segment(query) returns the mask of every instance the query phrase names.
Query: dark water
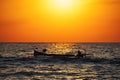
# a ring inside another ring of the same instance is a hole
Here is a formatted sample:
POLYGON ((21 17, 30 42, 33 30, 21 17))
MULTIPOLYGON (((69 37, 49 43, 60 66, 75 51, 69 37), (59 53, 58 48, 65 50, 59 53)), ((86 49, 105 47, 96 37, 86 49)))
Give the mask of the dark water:
POLYGON ((67 80, 81 80, 85 79, 92 80, 120 80, 120 43, 0 43, 0 80, 60 80, 58 79, 67 80), (48 50, 47 53, 52 54, 77 54, 77 50, 81 50, 82 53, 86 53, 87 54, 87 58, 85 59, 74 59, 76 58, 71 59, 67 58, 63 58, 47 57, 43 56, 35 58, 33 55, 33 51, 36 47, 37 48, 40 50, 44 49, 45 48, 48 50))

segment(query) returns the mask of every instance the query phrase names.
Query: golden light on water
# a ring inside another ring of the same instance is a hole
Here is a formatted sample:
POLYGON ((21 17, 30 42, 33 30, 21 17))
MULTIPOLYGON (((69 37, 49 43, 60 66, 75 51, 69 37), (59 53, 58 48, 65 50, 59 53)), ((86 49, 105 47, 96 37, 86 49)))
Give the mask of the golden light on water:
POLYGON ((48 47, 48 51, 51 53, 55 52, 53 53, 57 54, 71 54, 73 50, 72 51, 73 46, 70 44, 64 44, 61 43, 57 44, 53 44, 48 47))

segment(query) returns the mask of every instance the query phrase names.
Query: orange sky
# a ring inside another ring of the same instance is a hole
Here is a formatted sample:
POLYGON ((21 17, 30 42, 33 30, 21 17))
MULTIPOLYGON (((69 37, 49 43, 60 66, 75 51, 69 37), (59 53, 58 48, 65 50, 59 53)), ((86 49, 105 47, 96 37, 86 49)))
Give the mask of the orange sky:
POLYGON ((0 42, 120 42, 120 0, 0 0, 0 42))

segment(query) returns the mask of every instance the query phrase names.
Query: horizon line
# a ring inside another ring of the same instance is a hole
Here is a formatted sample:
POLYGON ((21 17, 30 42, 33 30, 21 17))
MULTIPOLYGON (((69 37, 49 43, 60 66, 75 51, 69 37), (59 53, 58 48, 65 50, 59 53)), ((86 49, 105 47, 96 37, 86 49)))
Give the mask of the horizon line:
POLYGON ((30 41, 31 42, 21 42, 23 41, 17 42, 19 41, 15 42, 9 41, 11 42, 0 42, 1 43, 120 43, 120 41, 116 41, 114 42, 110 41, 106 42, 108 41, 103 42, 105 41, 101 42, 51 42, 53 41, 49 42, 50 41, 46 42, 48 41, 45 42, 40 41, 42 42, 36 42, 38 41, 34 42, 30 41))

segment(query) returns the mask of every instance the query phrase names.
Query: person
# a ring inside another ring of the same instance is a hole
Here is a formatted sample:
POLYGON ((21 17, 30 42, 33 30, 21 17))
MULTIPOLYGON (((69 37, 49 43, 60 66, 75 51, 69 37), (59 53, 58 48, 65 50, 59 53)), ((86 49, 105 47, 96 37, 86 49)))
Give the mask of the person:
POLYGON ((43 53, 45 53, 47 50, 48 49, 43 49, 43 53))
POLYGON ((84 54, 83 55, 79 49, 78 52, 77 57, 82 57, 82 58, 87 56, 84 54))
POLYGON ((81 54, 80 50, 78 50, 78 54, 77 55, 78 57, 82 57, 82 52, 81 54))
POLYGON ((43 49, 41 53, 40 51, 39 53, 38 48, 35 48, 34 52, 34 56, 37 56, 46 54, 47 49, 43 49))

